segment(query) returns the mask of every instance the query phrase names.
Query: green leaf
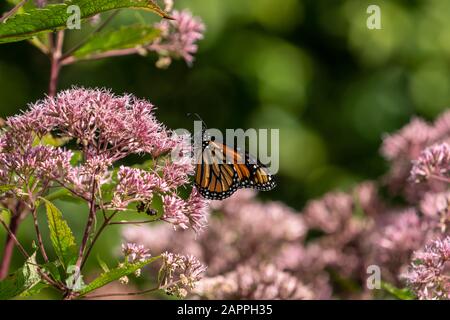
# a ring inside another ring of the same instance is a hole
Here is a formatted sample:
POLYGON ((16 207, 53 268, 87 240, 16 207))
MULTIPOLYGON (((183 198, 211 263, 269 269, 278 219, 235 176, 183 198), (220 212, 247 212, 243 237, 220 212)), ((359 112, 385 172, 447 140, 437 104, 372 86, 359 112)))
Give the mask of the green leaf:
POLYGON ((23 267, 19 269, 13 274, 7 277, 7 278, 0 282, 0 300, 4 300, 13 298, 19 295, 28 290, 40 282, 41 278, 38 272, 35 253, 25 262, 23 267))
POLYGON ((106 273, 110 271, 109 267, 107 265, 100 257, 100 256, 97 255, 97 260, 99 264, 103 271, 104 272, 106 273))
POLYGON ((16 187, 13 185, 0 185, 0 194, 1 194, 5 193, 14 189, 16 187))
POLYGON ((10 210, 5 208, 0 208, 0 219, 7 225, 9 225, 11 218, 12 214, 10 210))
POLYGON ((386 282, 382 282, 381 284, 382 288, 399 300, 413 300, 416 298, 414 294, 410 289, 406 288, 401 289, 396 287, 391 284, 386 282))
POLYGON ((61 265, 62 264, 58 261, 53 261, 55 262, 50 262, 43 265, 42 268, 44 271, 50 274, 52 278, 58 281, 61 281, 61 275, 59 269, 58 269, 61 265))
POLYGON ((80 291, 80 295, 82 296, 99 288, 104 286, 109 283, 117 280, 125 276, 129 275, 160 258, 159 256, 141 262, 133 263, 127 263, 123 265, 102 274, 90 283, 82 290, 80 291))
POLYGON ((50 287, 49 285, 43 282, 40 282, 38 283, 29 289, 25 291, 20 294, 20 297, 30 297, 40 293, 41 291, 42 290, 50 287))
POLYGON ((105 33, 95 35, 83 46, 73 54, 78 58, 86 58, 93 54, 96 54, 112 50, 125 49, 146 45, 150 43, 160 35, 160 30, 147 25, 139 24, 137 25, 125 26, 117 30, 115 30, 105 33))
POLYGON ((165 18, 171 18, 168 14, 163 11, 158 5, 151 0, 68 0, 61 4, 48 5, 41 9, 31 9, 16 14, 0 25, 0 43, 14 42, 31 38, 42 33, 46 33, 67 28, 67 21, 73 17, 74 12, 69 9, 70 6, 74 5, 79 7, 81 20, 91 17, 99 13, 111 10, 125 8, 139 9, 152 11, 165 18))
POLYGON ((55 191, 49 194, 44 198, 48 200, 48 201, 61 200, 67 201, 70 202, 79 203, 83 201, 83 200, 75 196, 68 190, 64 188, 55 191))
POLYGON ((78 251, 76 243, 72 232, 66 221, 63 219, 61 211, 51 202, 44 198, 40 198, 45 202, 50 232, 50 238, 56 254, 64 269, 68 266, 76 263, 78 251))
POLYGON ((70 164, 73 166, 75 166, 79 164, 83 161, 83 153, 80 151, 75 151, 77 150, 73 151, 73 155, 70 161, 70 164))
POLYGON ((56 137, 49 133, 40 138, 36 136, 33 143, 34 146, 41 145, 57 147, 60 147, 66 144, 70 139, 71 138, 66 137, 60 138, 62 137, 56 137))

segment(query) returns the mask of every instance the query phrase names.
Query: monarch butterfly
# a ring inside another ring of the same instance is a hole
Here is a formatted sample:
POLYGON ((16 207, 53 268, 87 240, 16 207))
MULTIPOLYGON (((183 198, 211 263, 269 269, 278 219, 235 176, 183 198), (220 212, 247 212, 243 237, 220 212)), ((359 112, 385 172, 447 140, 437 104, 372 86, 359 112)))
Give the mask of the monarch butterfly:
POLYGON ((238 150, 231 148, 225 144, 217 141, 216 142, 214 137, 207 136, 203 131, 203 138, 201 151, 197 156, 195 179, 196 186, 200 194, 205 198, 213 200, 222 200, 229 197, 240 188, 252 188, 263 191, 268 191, 274 188, 276 184, 267 167, 247 153, 242 155, 238 150))

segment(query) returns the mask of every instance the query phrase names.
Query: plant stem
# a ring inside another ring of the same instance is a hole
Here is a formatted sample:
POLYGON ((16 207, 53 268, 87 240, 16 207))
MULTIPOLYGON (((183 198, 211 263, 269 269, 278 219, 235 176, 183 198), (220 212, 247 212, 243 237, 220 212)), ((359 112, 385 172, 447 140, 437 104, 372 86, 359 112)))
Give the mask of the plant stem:
POLYGON ((95 195, 97 187, 97 183, 94 177, 94 180, 92 184, 91 197, 89 205, 89 215, 88 219, 84 233, 82 243, 79 250, 78 258, 76 264, 76 265, 81 271, 81 266, 83 263, 83 257, 87 244, 90 234, 95 218, 97 206, 96 207, 95 195))
POLYGON ((86 299, 100 298, 105 297, 124 296, 131 296, 142 295, 156 291, 161 289, 160 287, 157 287, 137 292, 123 293, 114 293, 104 294, 94 295, 83 297, 86 299))
POLYGON ((94 295, 83 297, 84 298, 88 299, 105 297, 122 296, 131 296, 142 295, 153 292, 159 290, 163 290, 167 288, 175 285, 181 282, 181 280, 177 280, 163 286, 159 285, 156 287, 149 289, 141 291, 125 293, 114 293, 104 294, 94 295))
POLYGON ((9 11, 4 14, 0 19, 0 23, 6 22, 6 20, 17 12, 28 0, 23 0, 20 2, 13 8, 9 11))
MULTIPOLYGON (((8 227, 4 221, 0 218, 0 222, 6 230, 9 236, 10 236, 14 243, 19 249, 27 261, 30 257, 30 256, 26 251, 10 228, 8 227)), ((40 267, 38 265, 38 271, 43 279, 47 281, 48 283, 56 288, 61 290, 65 290, 64 285, 60 284, 52 279, 42 271, 40 267)))
MULTIPOLYGON (((25 258, 29 258, 28 254, 18 240, 15 234, 16 234, 20 219, 16 219, 15 223, 14 224, 12 219, 9 227, 0 217, 0 222, 3 226, 7 232, 7 237, 11 240, 7 242, 7 244, 11 243, 13 246, 16 245, 24 256, 25 258)), ((7 275, 9 270, 9 266, 11 258, 12 252, 12 247, 9 252, 9 256, 6 255, 6 249, 5 247, 5 252, 2 263, 2 275, 0 276, 0 280, 5 278, 7 275), (8 263, 4 263, 8 257, 9 259, 8 263)))
POLYGON ((87 57, 78 59, 73 56, 70 56, 62 60, 61 63, 64 67, 64 65, 68 65, 79 61, 88 61, 95 60, 112 57, 130 55, 139 53, 141 49, 139 48, 126 48, 128 49, 123 49, 111 50, 106 52, 95 54, 90 55, 87 57))
POLYGON ((0 266, 0 280, 5 278, 8 274, 13 252, 14 250, 14 246, 16 235, 18 231, 19 226, 24 217, 24 207, 22 202, 18 202, 10 222, 10 227, 6 226, 1 218, 0 219, 5 228, 8 232, 6 236, 6 239, 4 251, 2 259, 0 266))
POLYGON ((44 260, 47 264, 49 262, 48 257, 46 253, 42 238, 42 235, 40 231, 37 214, 37 207, 35 206, 33 206, 32 210, 31 210, 34 222, 34 224, 37 236, 38 242, 39 247, 44 260))
POLYGON ((151 223, 153 222, 157 222, 159 220, 143 220, 141 221, 124 221, 112 222, 108 225, 135 225, 151 223))
POLYGON ((3 255, 2 261, 0 267, 0 280, 4 279, 8 274, 14 247, 14 238, 13 238, 17 232, 19 224, 19 216, 17 215, 11 218, 10 227, 10 232, 7 233, 6 242, 3 255))
POLYGON ((111 216, 106 218, 94 237, 86 253, 85 258, 81 265, 80 270, 82 269, 86 262, 88 257, 90 254, 92 250, 94 245, 98 239, 103 230, 110 224, 110 222, 117 213, 119 211, 116 211, 112 213, 111 216))
MULTIPOLYGON (((54 41, 50 41, 50 52, 51 66, 50 77, 49 88, 48 93, 50 97, 54 97, 56 95, 59 77, 60 70, 62 65, 61 63, 62 51, 64 40, 64 31, 57 31, 56 42, 53 46, 52 43, 54 41)), ((52 39, 52 35, 50 35, 48 39, 52 39)))
POLYGON ((120 10, 116 10, 111 14, 96 28, 85 38, 76 45, 70 49, 62 56, 62 60, 69 57, 70 55, 80 48, 89 41, 92 37, 93 36, 98 33, 105 28, 108 23, 120 12, 120 10))

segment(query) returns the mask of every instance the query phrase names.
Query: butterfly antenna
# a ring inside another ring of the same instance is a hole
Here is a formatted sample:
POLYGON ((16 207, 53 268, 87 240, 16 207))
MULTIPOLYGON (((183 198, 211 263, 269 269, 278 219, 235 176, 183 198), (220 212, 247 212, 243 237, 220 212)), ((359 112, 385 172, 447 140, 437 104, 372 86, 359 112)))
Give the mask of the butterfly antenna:
POLYGON ((205 129, 207 129, 206 123, 204 121, 199 115, 198 113, 187 113, 187 116, 192 117, 190 116, 194 116, 200 121, 201 121, 205 129))

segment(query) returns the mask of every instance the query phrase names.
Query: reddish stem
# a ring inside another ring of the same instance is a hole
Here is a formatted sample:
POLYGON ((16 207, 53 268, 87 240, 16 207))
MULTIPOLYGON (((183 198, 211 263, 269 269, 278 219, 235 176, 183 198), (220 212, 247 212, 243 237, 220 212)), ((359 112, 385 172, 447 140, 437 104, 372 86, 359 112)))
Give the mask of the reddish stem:
POLYGON ((28 0, 23 0, 20 2, 13 8, 9 11, 4 14, 0 19, 0 23, 6 22, 6 20, 17 12, 28 0))
POLYGON ((80 247, 78 257, 76 264, 80 271, 83 263, 83 257, 91 231, 94 222, 97 209, 95 198, 95 196, 97 188, 97 184, 95 180, 94 180, 92 184, 91 199, 89 205, 89 214, 88 219, 84 233, 81 246, 80 247))
MULTIPOLYGON (((64 40, 64 31, 59 31, 57 34, 55 46, 51 45, 51 56, 50 54, 51 63, 50 80, 48 93, 50 97, 54 97, 56 95, 60 71, 62 66, 61 61, 63 44, 64 40)), ((50 38, 52 37, 50 34, 50 38)))
MULTIPOLYGON (((6 237, 6 242, 2 259, 0 267, 0 280, 4 279, 8 275, 14 247, 15 243, 14 239, 9 232, 6 237)), ((21 220, 21 214, 15 214, 11 219, 9 227, 11 232, 13 235, 17 234, 18 228, 20 224, 21 220)))

